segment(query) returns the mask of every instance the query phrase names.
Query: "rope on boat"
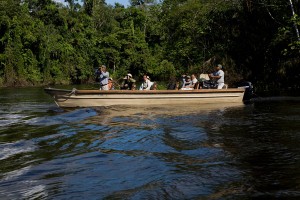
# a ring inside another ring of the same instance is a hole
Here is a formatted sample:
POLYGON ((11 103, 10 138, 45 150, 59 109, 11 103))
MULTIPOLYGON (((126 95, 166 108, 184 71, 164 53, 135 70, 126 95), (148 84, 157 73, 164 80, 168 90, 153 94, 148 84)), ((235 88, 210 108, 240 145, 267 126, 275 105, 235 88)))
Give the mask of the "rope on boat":
POLYGON ((75 88, 71 89, 73 90, 67 95, 70 96, 73 94, 76 94, 77 89, 75 88))
POLYGON ((63 102, 69 99, 67 98, 71 96, 74 94, 76 94, 77 90, 76 88, 73 88, 71 92, 67 94, 61 95, 59 95, 55 96, 56 101, 59 102, 63 102), (59 98, 60 99, 57 98, 58 96, 59 98), (63 98, 64 97, 66 98, 63 98))

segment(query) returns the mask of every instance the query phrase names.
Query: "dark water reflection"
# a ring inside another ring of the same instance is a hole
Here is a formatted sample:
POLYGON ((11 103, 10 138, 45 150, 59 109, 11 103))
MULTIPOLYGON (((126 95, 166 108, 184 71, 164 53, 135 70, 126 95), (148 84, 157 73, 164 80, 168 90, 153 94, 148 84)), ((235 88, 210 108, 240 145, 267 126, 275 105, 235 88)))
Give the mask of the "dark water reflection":
POLYGON ((299 150, 300 132, 300 101, 262 101, 247 105, 224 105, 196 107, 189 105, 177 107, 129 107, 85 108, 65 111, 56 107, 51 98, 44 94, 41 88, 26 88, 22 89, 0 89, 0 199, 166 199, 300 199, 300 163, 299 150))

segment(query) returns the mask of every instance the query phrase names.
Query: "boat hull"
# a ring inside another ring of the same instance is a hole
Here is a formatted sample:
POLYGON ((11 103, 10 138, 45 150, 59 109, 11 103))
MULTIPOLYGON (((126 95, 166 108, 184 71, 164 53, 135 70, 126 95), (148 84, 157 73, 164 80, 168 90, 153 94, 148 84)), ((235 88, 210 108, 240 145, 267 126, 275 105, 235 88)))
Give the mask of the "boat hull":
POLYGON ((126 91, 120 90, 110 91, 88 90, 76 90, 72 92, 68 91, 68 93, 62 94, 61 93, 57 94, 53 91, 47 93, 53 96, 55 101, 58 106, 63 107, 90 107, 101 106, 124 105, 134 105, 138 106, 149 105, 172 105, 181 104, 192 105, 214 103, 242 103, 245 90, 243 89, 229 89, 223 90, 212 89, 208 90, 191 90, 187 91, 177 90, 167 90, 145 91, 126 91))

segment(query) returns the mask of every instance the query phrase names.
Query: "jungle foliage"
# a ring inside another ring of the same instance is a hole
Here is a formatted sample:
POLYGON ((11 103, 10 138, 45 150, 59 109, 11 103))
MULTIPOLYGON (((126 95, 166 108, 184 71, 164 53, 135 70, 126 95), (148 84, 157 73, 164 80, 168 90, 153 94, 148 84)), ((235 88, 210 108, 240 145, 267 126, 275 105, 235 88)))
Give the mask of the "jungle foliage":
POLYGON ((130 71, 136 78, 147 72, 154 80, 166 80, 184 73, 204 73, 211 72, 213 64, 220 63, 225 66, 226 80, 230 85, 243 79, 249 80, 265 89, 275 88, 299 90, 300 82, 300 41, 298 27, 300 27, 300 0, 220 0, 216 1, 206 0, 166 0, 162 1, 148 0, 130 0, 131 6, 126 8, 118 3, 113 6, 106 4, 105 0, 86 0, 82 1, 67 0, 65 5, 49 0, 0 0, 0 86, 16 86, 60 84, 88 83, 94 81, 94 69, 104 63, 113 77, 118 79, 130 71))

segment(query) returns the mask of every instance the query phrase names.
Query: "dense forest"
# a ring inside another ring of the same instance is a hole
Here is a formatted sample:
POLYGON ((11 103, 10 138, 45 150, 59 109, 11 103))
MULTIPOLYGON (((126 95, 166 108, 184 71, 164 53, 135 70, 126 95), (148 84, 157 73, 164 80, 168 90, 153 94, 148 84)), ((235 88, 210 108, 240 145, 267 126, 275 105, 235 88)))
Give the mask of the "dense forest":
POLYGON ((300 22, 300 0, 163 0, 159 1, 151 0, 130 0, 130 6, 125 8, 122 4, 109 5, 103 0, 85 0, 79 1, 67 0, 64 5, 51 0, 0 0, 0 86, 17 86, 92 83, 95 79, 94 70, 101 64, 106 65, 113 78, 118 79, 130 71, 136 79, 146 72, 155 80, 166 81, 172 77, 176 77, 184 73, 204 73, 211 72, 215 63, 220 63, 225 67, 226 81, 231 87, 236 82, 243 80, 250 80, 258 87, 265 90, 276 89, 300 91, 300 38, 299 34, 300 22))

